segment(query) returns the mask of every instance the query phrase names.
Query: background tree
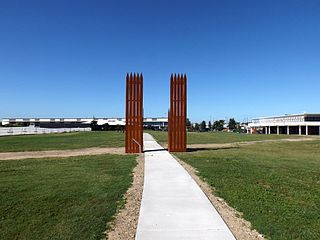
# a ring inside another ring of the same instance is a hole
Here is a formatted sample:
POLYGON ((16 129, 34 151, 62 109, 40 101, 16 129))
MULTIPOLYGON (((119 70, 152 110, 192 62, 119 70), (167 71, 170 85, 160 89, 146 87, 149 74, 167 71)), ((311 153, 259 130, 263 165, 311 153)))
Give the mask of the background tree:
POLYGON ((188 117, 186 120, 186 126, 189 131, 192 130, 192 125, 190 120, 189 119, 188 117))
POLYGON ((223 128, 225 121, 223 120, 218 120, 214 122, 213 125, 213 129, 217 131, 222 131, 223 129, 223 128))
POLYGON ((210 120, 208 123, 208 128, 210 132, 212 129, 212 124, 210 120))
POLYGON ((96 131, 100 129, 97 128, 99 128, 97 124, 97 120, 93 120, 90 125, 92 131, 96 131))
POLYGON ((206 122, 204 121, 202 121, 200 125, 200 131, 206 131, 206 122))
POLYGON ((233 130, 237 128, 237 124, 234 118, 230 118, 229 120, 228 127, 230 130, 233 130))
POLYGON ((194 127, 194 131, 199 131, 200 129, 200 125, 197 123, 195 123, 193 129, 194 127))

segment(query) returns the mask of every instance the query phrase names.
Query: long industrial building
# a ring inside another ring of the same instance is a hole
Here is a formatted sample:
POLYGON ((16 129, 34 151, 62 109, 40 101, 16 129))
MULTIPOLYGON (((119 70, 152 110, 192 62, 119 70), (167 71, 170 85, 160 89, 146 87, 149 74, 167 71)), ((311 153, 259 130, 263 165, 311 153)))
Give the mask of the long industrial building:
POLYGON ((291 135, 289 134, 306 135, 320 135, 320 114, 312 114, 305 113, 301 114, 289 114, 281 116, 268 117, 264 117, 253 119, 251 123, 249 123, 249 129, 251 133, 255 133, 260 132, 266 134, 284 134, 291 135))
MULTIPOLYGON (((96 121, 98 125, 121 126, 125 126, 125 118, 4 118, 1 122, 3 126, 17 125, 22 126, 32 126, 46 128, 65 128, 90 127, 92 121, 96 121)), ((166 128, 168 124, 168 118, 164 117, 160 117, 156 118, 144 118, 144 127, 162 128, 166 128)))

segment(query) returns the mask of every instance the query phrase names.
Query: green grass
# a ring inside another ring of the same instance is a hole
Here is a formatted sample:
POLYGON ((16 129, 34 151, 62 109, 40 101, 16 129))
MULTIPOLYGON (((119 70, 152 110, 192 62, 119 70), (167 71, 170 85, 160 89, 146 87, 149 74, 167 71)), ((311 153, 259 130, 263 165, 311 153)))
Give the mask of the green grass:
MULTIPOLYGON (((301 136, 293 135, 287 136, 289 135, 276 135, 254 134, 233 133, 219 132, 187 132, 187 138, 188 144, 192 144, 221 143, 226 143, 239 142, 250 141, 271 140, 302 137, 301 136)), ((168 137, 167 136, 167 132, 159 131, 146 131, 153 135, 156 139, 156 140, 162 144, 167 144, 168 137)))
POLYGON ((302 142, 261 143, 230 149, 211 150, 177 154, 178 157, 197 169, 200 176, 214 188, 215 194, 225 199, 230 205, 244 214, 244 218, 250 221, 259 232, 272 239, 320 239, 320 141, 306 141, 302 142))
POLYGON ((55 134, 33 135, 14 136, 10 136, 0 137, 0 152, 27 151, 54 150, 75 149, 79 148, 96 147, 123 147, 124 145, 125 134, 120 132, 110 131, 105 132, 83 132, 69 133, 55 134))
POLYGON ((123 200, 123 195, 131 184, 132 180, 132 171, 136 163, 134 155, 101 155, 97 156, 90 156, 50 159, 0 161, 0 240, 15 239, 101 239, 106 228, 106 223, 112 221, 112 217, 123 200))

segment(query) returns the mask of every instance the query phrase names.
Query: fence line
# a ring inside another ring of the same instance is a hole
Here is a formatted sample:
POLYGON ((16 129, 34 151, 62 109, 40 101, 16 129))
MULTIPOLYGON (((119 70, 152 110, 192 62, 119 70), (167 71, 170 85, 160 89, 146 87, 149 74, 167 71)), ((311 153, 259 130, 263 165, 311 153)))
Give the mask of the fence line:
POLYGON ((39 134, 59 133, 78 132, 84 132, 91 131, 91 128, 43 128, 30 126, 28 127, 1 127, 0 130, 0 136, 22 135, 39 134))

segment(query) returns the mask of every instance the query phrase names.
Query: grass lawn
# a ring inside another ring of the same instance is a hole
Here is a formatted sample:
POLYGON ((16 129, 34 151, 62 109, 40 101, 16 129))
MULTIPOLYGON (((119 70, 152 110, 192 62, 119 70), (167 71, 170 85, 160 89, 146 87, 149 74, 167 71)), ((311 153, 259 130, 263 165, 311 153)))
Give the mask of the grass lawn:
POLYGON ((123 195, 131 184, 132 180, 132 170, 136 164, 135 155, 100 155, 96 156, 90 156, 50 159, 0 161, 0 239, 82 239, 101 239, 106 228, 106 223, 111 221, 118 206, 122 203, 123 195))
POLYGON ((244 218, 250 221, 259 232, 272 239, 320 239, 320 141, 305 141, 301 142, 260 143, 252 145, 242 146, 238 148, 202 151, 175 154, 180 158, 197 169, 200 176, 214 188, 215 194, 222 197, 232 206, 244 214, 244 218))
POLYGON ((12 136, 8 136, 0 137, 0 152, 25 151, 52 150, 74 149, 78 148, 97 147, 123 147, 125 143, 125 134, 120 132, 110 131, 102 132, 80 132, 72 133, 52 134, 34 135, 12 136))
MULTIPOLYGON (((187 140, 188 144, 195 144, 218 143, 226 143, 239 142, 250 141, 271 140, 278 139, 293 138, 302 137, 297 135, 276 135, 254 134, 242 134, 236 133, 216 132, 187 132, 187 140)), ((168 137, 167 132, 161 131, 146 131, 155 137, 158 142, 162 144, 167 144, 168 137)))

